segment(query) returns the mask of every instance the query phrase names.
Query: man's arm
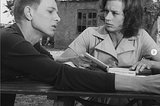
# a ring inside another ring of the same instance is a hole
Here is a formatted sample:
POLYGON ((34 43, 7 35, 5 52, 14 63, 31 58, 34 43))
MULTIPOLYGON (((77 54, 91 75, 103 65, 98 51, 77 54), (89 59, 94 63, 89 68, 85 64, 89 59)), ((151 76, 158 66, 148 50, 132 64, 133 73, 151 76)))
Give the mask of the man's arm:
POLYGON ((44 54, 39 53, 30 43, 26 41, 21 37, 17 35, 13 36, 5 35, 2 38, 2 45, 6 45, 2 47, 2 51, 3 51, 1 55, 2 57, 2 76, 3 78, 8 77, 13 77, 16 75, 13 73, 17 73, 20 75, 31 75, 41 80, 42 81, 49 83, 55 87, 56 88, 62 90, 83 91, 104 92, 115 92, 114 82, 115 78, 114 74, 96 72, 88 70, 86 70, 78 68, 74 68, 67 65, 64 65, 54 61, 44 54), (6 70, 11 70, 9 71, 6 70))
POLYGON ((153 75, 144 77, 132 76, 131 76, 115 75, 115 87, 116 91, 133 91, 138 92, 151 93, 155 93, 160 94, 160 74, 156 74, 158 75, 153 75))
POLYGON ((49 52, 40 45, 40 42, 39 42, 34 45, 35 49, 41 53, 42 54, 44 54, 48 56, 52 59, 54 59, 52 55, 49 53, 51 52, 49 52))

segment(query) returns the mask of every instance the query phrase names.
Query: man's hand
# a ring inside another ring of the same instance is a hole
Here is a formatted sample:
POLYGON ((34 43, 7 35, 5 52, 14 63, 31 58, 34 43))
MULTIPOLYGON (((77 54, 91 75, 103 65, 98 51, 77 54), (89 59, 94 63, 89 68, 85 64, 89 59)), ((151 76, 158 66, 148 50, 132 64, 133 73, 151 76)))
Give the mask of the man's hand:
POLYGON ((147 70, 145 69, 150 70, 152 66, 151 61, 144 59, 142 59, 142 60, 133 65, 130 69, 131 70, 136 71, 136 74, 147 73, 145 71, 147 70))
POLYGON ((160 94, 160 74, 156 74, 158 75, 152 75, 142 78, 144 79, 142 83, 141 92, 155 93, 160 94))
POLYGON ((115 77, 115 89, 118 91, 131 91, 138 92, 149 93, 153 93, 160 94, 160 74, 155 75, 143 76, 130 76, 120 75, 116 74, 115 77))

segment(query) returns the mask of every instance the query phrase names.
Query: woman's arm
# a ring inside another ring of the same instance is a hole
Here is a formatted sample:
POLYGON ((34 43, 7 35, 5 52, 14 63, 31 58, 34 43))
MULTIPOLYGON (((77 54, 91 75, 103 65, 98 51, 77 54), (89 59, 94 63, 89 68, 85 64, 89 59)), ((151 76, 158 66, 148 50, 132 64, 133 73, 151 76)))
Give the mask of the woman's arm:
POLYGON ((160 49, 156 43, 151 37, 145 30, 141 30, 140 32, 139 41, 138 41, 140 45, 141 43, 142 48, 141 46, 141 54, 143 58, 141 61, 139 61, 132 66, 131 69, 131 70, 135 70, 138 73, 140 73, 146 70, 143 69, 155 69, 160 70, 160 49))
POLYGON ((62 53, 63 54, 59 56, 55 58, 54 57, 55 61, 62 63, 66 62, 70 62, 72 60, 76 58, 78 58, 78 54, 71 49, 72 48, 68 48, 62 53))
POLYGON ((79 55, 70 48, 67 48, 62 55, 56 58, 55 57, 55 61, 62 63, 68 62, 72 62, 75 66, 81 68, 86 68, 91 66, 89 65, 95 65, 91 60, 83 55, 84 54, 79 55))
POLYGON ((142 73, 144 73, 145 69, 147 69, 151 70, 149 69, 154 70, 156 69, 157 72, 160 73, 160 52, 158 52, 156 56, 155 55, 153 60, 147 59, 143 59, 140 61, 136 63, 129 69, 134 70, 135 70, 137 74, 142 73))

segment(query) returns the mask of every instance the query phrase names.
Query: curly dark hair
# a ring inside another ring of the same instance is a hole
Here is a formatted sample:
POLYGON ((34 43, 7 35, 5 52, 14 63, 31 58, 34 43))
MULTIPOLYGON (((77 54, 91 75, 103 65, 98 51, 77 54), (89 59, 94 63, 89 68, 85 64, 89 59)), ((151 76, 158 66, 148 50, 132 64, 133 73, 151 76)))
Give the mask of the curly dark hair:
MULTIPOLYGON (((142 28, 143 22, 143 11, 142 0, 121 0, 124 5, 124 9, 123 11, 124 15, 124 19, 123 26, 121 31, 124 35, 125 38, 128 38, 133 36, 137 36, 139 29, 142 28)), ((100 0, 99 4, 100 10, 100 19, 103 20, 105 19, 104 16, 105 7, 108 0, 100 0)))

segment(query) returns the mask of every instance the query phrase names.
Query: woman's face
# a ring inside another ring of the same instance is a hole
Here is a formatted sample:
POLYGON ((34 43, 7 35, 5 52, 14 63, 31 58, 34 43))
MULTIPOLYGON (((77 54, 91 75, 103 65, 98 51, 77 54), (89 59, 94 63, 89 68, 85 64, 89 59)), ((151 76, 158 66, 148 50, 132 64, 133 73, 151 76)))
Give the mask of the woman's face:
POLYGON ((124 18, 124 14, 123 12, 124 6, 121 0, 109 0, 106 4, 104 12, 105 22, 105 29, 110 32, 118 32, 122 29, 124 18))

